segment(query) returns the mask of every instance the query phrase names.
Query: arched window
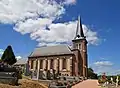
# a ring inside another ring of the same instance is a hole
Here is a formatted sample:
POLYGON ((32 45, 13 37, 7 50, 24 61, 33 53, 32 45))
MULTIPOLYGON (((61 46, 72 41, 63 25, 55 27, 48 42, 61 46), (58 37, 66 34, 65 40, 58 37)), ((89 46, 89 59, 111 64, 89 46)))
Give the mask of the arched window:
POLYGON ((36 60, 36 69, 38 69, 38 60, 36 60))
POLYGON ((50 68, 53 69, 53 63, 54 65, 53 61, 54 63, 53 59, 51 59, 50 68))
POLYGON ((43 60, 40 60, 40 69, 43 69, 43 60))
POLYGON ((78 44, 79 48, 77 49, 81 49, 81 44, 78 44))
POLYGON ((63 69, 66 69, 66 59, 64 57, 63 62, 63 67, 62 65, 63 69))
POLYGON ((31 69, 33 69, 33 60, 31 60, 31 69))

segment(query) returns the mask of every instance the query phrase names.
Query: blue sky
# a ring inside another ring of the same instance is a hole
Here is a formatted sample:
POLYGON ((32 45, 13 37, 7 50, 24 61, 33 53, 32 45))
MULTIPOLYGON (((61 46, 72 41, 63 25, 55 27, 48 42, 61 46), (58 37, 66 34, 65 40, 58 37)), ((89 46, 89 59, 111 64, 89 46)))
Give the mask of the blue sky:
MULTIPOLYGON (((119 59, 120 53, 119 55, 120 50, 119 47, 120 43, 119 40, 120 34, 119 36, 120 28, 119 24, 120 22, 120 14, 119 10, 120 6, 120 1, 118 0, 76 0, 78 1, 72 0, 63 0, 62 5, 57 4, 53 4, 54 7, 51 6, 50 12, 48 11, 42 13, 40 8, 36 17, 36 9, 35 9, 31 9, 31 5, 34 7, 34 3, 33 5, 31 4, 29 5, 25 11, 23 10, 22 10, 24 6, 24 3, 22 7, 22 0, 19 2, 12 0, 12 5, 9 0, 6 0, 6 2, 2 1, 0 1, 1 5, 0 8, 0 13, 2 13, 0 16, 0 36, 1 34, 0 41, 0 47, 1 53, 8 45, 12 45, 14 51, 16 56, 26 57, 32 52, 34 48, 43 45, 50 45, 59 44, 65 42, 70 42, 70 32, 68 32, 68 29, 70 29, 74 32, 78 15, 81 15, 83 24, 83 26, 90 32, 85 34, 92 40, 89 40, 90 44, 88 46, 88 53, 89 67, 92 67, 97 73, 106 72, 109 74, 113 74, 119 72, 120 67, 119 66, 119 59), (48 32, 39 30, 38 29, 45 29, 46 24, 52 31, 48 32), (55 36, 54 32, 60 34, 61 32, 61 35, 56 37, 55 39, 51 40, 51 34, 55 36), (69 36, 64 39, 61 38, 64 38, 61 31, 64 31, 66 28, 67 30, 64 34, 69 36), (49 38, 45 40, 46 37, 50 37, 49 38), (14 7, 15 3, 17 5, 14 7), (44 35, 47 33, 49 35, 44 35), (17 8, 15 7, 18 6, 17 8), (28 14, 27 16, 25 15, 28 14), (72 29, 71 27, 72 24, 72 29), (32 30, 37 30, 35 31, 32 30)), ((42 0, 38 0, 39 5, 40 4, 42 0)), ((30 3, 28 0, 27 0, 23 2, 30 3)), ((45 6, 43 3, 43 7, 45 6)))

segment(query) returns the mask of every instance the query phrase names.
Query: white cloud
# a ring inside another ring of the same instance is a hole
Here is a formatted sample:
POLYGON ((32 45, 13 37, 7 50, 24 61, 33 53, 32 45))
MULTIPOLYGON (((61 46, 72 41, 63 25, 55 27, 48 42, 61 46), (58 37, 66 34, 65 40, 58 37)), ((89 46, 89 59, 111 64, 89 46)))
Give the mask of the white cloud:
MULTIPOLYGON (((18 22, 14 28, 17 32, 19 32, 23 34, 29 33, 33 33, 39 30, 47 28, 46 27, 46 26, 51 24, 52 22, 52 20, 47 18, 40 18, 36 19, 29 19, 24 22, 20 21, 19 24, 18 22)), ((31 34, 31 36, 32 36, 32 35, 31 34)))
POLYGON ((76 0, 65 0, 65 2, 63 3, 68 4, 75 4, 76 2, 76 0))
POLYGON ((17 60, 23 58, 20 56, 16 56, 17 60))
POLYGON ((57 18, 55 17, 59 16, 64 13, 65 10, 62 5, 59 4, 53 0, 54 1, 44 0, 0 0, 0 22, 5 23, 15 23, 20 21, 21 20, 25 20, 27 18, 35 18, 41 16, 51 18, 57 18))
MULTIPOLYGON (((69 42, 75 37, 75 33, 77 24, 77 21, 73 21, 64 23, 52 23, 52 20, 50 19, 43 18, 39 18, 34 20, 30 19, 26 20, 28 21, 18 23, 15 27, 14 29, 18 32, 22 33, 23 34, 30 33, 30 35, 31 39, 32 39, 36 40, 39 44, 37 45, 47 45, 60 44, 62 42, 69 42), (49 29, 49 30, 46 29, 46 25, 49 29)), ((97 44, 98 39, 97 34, 97 33, 92 31, 88 28, 87 27, 86 25, 83 25, 84 32, 86 36, 89 43, 92 44, 97 44)))
POLYGON ((98 61, 94 63, 93 63, 92 67, 96 73, 101 74, 105 72, 108 76, 109 75, 113 74, 115 73, 111 71, 115 71, 114 66, 114 64, 110 61, 98 61))
POLYGON ((4 50, 2 49, 0 49, 0 54, 1 56, 4 52, 4 50))
POLYGON ((94 63, 96 66, 112 66, 114 64, 112 62, 108 61, 98 61, 94 63))
MULTIPOLYGON (((44 45, 48 45, 59 44, 62 42, 69 42, 74 38, 75 34, 76 27, 77 21, 71 21, 63 23, 53 23, 54 20, 60 17, 61 17, 61 15, 65 13, 65 10, 64 5, 72 4, 76 2, 76 0, 66 0, 58 1, 62 3, 60 5, 57 0, 0 0, 0 22, 3 23, 14 23, 15 25, 14 30, 21 33, 21 34, 25 34, 29 33, 31 38, 32 39, 37 41, 39 46, 44 45), (50 29, 48 30, 46 30, 46 27, 50 29)), ((97 44, 98 39, 97 34, 97 33, 92 31, 85 25, 83 25, 83 27, 86 37, 87 35, 87 39, 89 43, 90 44, 97 44)))

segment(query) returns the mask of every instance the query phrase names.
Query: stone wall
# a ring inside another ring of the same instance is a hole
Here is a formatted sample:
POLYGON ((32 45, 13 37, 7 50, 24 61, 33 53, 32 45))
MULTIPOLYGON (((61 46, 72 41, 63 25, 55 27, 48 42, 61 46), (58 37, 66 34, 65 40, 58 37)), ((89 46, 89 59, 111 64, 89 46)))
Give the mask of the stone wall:
MULTIPOLYGON (((29 65, 31 65, 31 60, 35 60, 33 61, 33 69, 30 69, 30 70, 38 70, 38 69, 36 69, 36 67, 38 62, 37 61, 40 61, 42 59, 43 60, 43 68, 39 70, 42 70, 42 71, 45 70, 47 68, 47 70, 52 70, 50 68, 51 59, 53 59, 53 69, 56 70, 57 73, 59 69, 59 71, 60 73, 65 75, 65 74, 67 75, 68 74, 68 75, 72 75, 71 73, 72 73, 72 67, 71 66, 72 66, 72 57, 71 56, 62 56, 61 57, 59 56, 59 57, 47 57, 47 58, 29 59, 28 63, 29 62, 29 65), (63 69, 63 58, 65 58, 66 59, 66 69, 63 69), (58 62, 60 63, 58 64, 58 62), (58 65, 60 65, 58 66, 58 65), (58 69, 58 68, 60 68, 58 69)), ((38 65, 39 67, 37 67, 37 68, 40 68, 40 62, 39 65, 38 65)), ((30 67, 31 67, 31 66, 30 67)))

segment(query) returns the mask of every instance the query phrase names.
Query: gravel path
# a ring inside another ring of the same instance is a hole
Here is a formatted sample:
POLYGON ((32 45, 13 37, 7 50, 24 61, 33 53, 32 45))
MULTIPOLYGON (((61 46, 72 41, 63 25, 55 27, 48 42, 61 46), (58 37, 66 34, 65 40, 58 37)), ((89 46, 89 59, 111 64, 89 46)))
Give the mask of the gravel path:
POLYGON ((77 84, 72 87, 73 88, 100 88, 98 85, 98 80, 93 80, 87 79, 89 80, 86 80, 77 84))

